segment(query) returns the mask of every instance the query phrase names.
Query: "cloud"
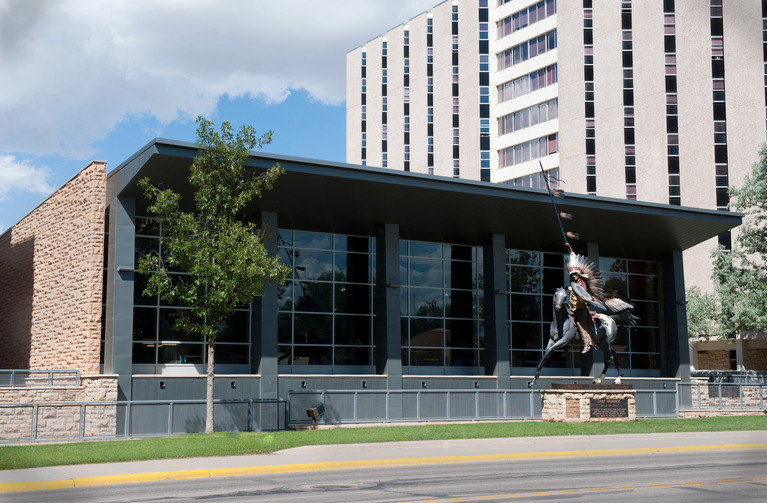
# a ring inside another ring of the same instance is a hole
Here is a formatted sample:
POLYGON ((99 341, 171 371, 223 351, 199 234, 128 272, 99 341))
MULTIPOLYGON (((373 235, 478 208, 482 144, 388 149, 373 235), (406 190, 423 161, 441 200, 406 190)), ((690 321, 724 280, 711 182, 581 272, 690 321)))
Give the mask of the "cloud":
POLYGON ((161 124, 213 113, 220 96, 247 96, 279 104, 294 89, 305 89, 315 101, 340 105, 345 98, 345 58, 348 51, 433 6, 439 0, 414 0, 392 2, 388 0, 259 0, 163 0, 111 0, 94 8, 91 0, 26 1, 0 0, 0 90, 0 151, 33 154, 57 154, 80 160, 93 154, 93 144, 104 137, 125 117, 154 116, 161 124))
POLYGON ((21 190, 38 194, 48 195, 55 190, 47 181, 50 175, 50 170, 45 167, 36 168, 30 165, 28 161, 18 161, 14 155, 0 155, 0 200, 3 200, 10 191, 21 190))

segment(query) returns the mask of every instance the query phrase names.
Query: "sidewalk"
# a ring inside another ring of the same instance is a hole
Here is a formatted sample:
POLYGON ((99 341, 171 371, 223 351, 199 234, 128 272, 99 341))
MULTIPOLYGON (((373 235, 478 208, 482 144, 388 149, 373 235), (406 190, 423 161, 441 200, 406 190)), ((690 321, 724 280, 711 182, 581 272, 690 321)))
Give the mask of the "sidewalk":
POLYGON ((536 437, 357 444, 308 446, 262 455, 177 459, 65 466, 0 471, 0 493, 71 487, 144 482, 171 479, 182 479, 346 469, 379 466, 409 465, 549 457, 629 455, 633 453, 693 452, 742 448, 761 450, 767 455, 767 431, 747 431, 742 432, 665 433, 653 434, 556 437, 536 437))

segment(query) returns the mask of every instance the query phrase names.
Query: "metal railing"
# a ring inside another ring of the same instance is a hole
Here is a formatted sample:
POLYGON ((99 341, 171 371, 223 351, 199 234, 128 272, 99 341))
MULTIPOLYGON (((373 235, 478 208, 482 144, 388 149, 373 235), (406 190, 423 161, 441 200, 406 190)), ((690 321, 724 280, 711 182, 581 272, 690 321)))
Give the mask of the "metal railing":
MULTIPOLYGON (((320 407, 323 412, 319 420, 323 424, 446 421, 503 420, 540 420, 542 416, 541 390, 498 390, 300 390, 288 392, 289 409, 288 416, 288 427, 312 423, 306 412, 307 408, 320 407)), ((645 389, 635 391, 637 417, 678 417, 677 389, 645 389)))
POLYGON ((14 369, 9 370, 3 369, 0 372, 0 387, 23 388, 46 387, 80 387, 80 370, 36 370, 14 369))
POLYGON ((330 424, 343 423, 486 420, 516 419, 520 420, 541 418, 540 392, 536 390, 314 390, 288 391, 289 410, 288 426, 307 423, 306 409, 320 405, 324 411, 322 421, 330 424))
POLYGON ((718 382, 678 383, 678 392, 679 407, 685 409, 721 409, 752 410, 765 409, 765 384, 738 384, 718 382))
MULTIPOLYGON (((0 443, 145 437, 167 436, 184 433, 202 432, 205 428, 205 400, 141 401, 63 402, 31 403, 0 403, 0 443)), ((287 401, 281 398, 268 399, 214 400, 215 431, 274 431, 286 429, 287 401)))

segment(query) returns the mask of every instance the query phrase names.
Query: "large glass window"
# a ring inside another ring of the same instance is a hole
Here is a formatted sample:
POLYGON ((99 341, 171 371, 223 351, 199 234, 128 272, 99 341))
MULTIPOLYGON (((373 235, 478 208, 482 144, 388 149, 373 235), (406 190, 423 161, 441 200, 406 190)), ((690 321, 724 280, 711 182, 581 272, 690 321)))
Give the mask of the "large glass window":
POLYGON ((279 230, 279 256, 292 270, 290 279, 278 289, 278 318, 279 362, 281 372, 300 371, 303 366, 322 366, 324 372, 340 366, 345 370, 356 367, 353 371, 371 371, 373 363, 373 294, 375 263, 375 238, 325 233, 279 230))
POLYGON ((476 247, 402 240, 400 244, 400 264, 402 339, 402 356, 403 366, 408 367, 410 372, 417 372, 419 367, 437 367, 470 368, 475 372, 484 365, 482 330, 483 313, 482 256, 481 248, 476 247))
MULTIPOLYGON (((521 367, 536 367, 540 361, 549 338, 549 329, 553 316, 552 312, 553 296, 555 290, 566 285, 565 259, 564 255, 512 249, 506 251, 507 275, 509 298, 508 304, 512 374, 521 367)), ((551 357, 546 366, 573 368, 579 364, 571 353, 568 357, 562 352, 556 352, 551 357)))
MULTIPOLYGON (((169 367, 203 365, 207 364, 204 338, 175 330, 174 324, 180 313, 186 308, 176 301, 162 299, 156 295, 144 295, 149 276, 135 273, 134 278, 133 339, 133 365, 135 373, 161 373, 169 367)), ((230 316, 217 339, 215 357, 218 372, 241 373, 249 372, 250 324, 250 306, 241 306, 230 316)), ((148 254, 163 254, 161 239, 162 229, 154 218, 136 217, 135 256, 137 261, 148 254)))
POLYGON ((636 328, 620 329, 613 348, 618 354, 620 365, 625 369, 631 370, 634 375, 645 374, 649 371, 660 371, 660 318, 658 265, 654 262, 648 262, 609 258, 601 258, 600 267, 605 284, 605 291, 631 303, 636 307, 632 313, 639 317, 636 328))

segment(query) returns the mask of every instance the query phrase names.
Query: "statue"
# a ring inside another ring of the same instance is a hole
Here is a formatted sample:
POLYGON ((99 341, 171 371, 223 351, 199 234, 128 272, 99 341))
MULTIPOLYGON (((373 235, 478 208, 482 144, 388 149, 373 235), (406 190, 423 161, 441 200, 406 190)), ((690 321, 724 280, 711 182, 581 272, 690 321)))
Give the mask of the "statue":
POLYGON ((629 312, 633 305, 616 297, 604 298, 604 288, 600 271, 588 258, 571 253, 568 265, 571 281, 570 285, 567 289, 559 288, 555 291, 553 306, 553 320, 550 327, 550 338, 543 356, 536 369, 533 380, 528 383, 528 387, 532 387, 540 376, 543 367, 555 350, 584 346, 583 354, 587 353, 595 344, 604 352, 604 367, 599 377, 593 383, 601 383, 610 365, 614 365, 619 375, 615 382, 619 384, 623 375, 615 352, 611 346, 617 336, 618 325, 635 326, 638 318, 629 312))

